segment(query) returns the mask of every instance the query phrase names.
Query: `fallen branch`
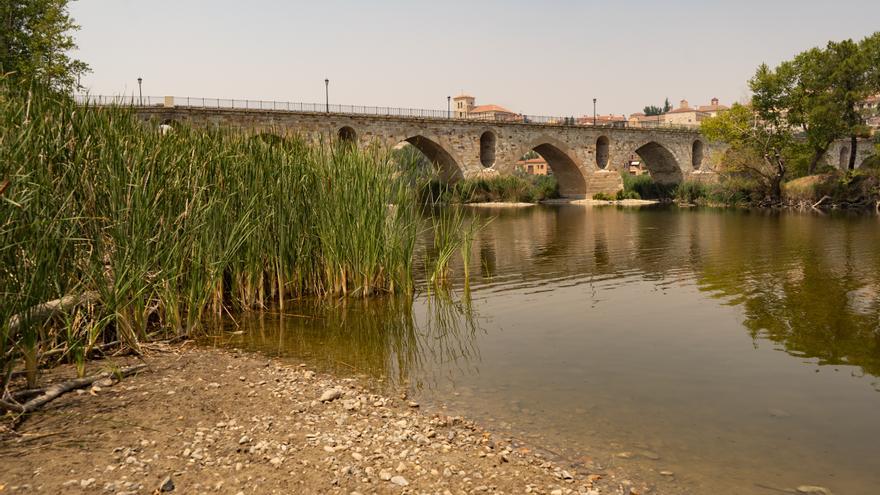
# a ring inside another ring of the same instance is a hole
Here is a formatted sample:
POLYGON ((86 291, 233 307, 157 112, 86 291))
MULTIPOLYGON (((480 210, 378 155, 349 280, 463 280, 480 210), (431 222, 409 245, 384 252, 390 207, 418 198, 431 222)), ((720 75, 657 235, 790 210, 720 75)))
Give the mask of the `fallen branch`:
POLYGON ((98 292, 90 291, 82 294, 65 296, 59 299, 54 300, 39 304, 30 308, 22 314, 17 314, 12 316, 9 321, 9 331, 10 335, 15 335, 26 314, 31 320, 40 321, 44 321, 61 312, 64 312, 79 305, 84 304, 98 300, 100 296, 98 292))
MULTIPOLYGON (((5 400, 0 400, 0 409, 14 412, 22 414, 32 412, 42 406, 68 392, 89 386, 95 382, 103 379, 117 377, 121 378, 129 376, 148 367, 144 364, 140 364, 121 369, 117 372, 106 372, 88 377, 75 379, 64 382, 51 385, 40 391, 42 393, 36 397, 22 404, 5 400)), ((28 395, 33 395, 36 391, 30 389, 28 395)))
POLYGON ((825 195, 818 201, 811 206, 814 210, 815 209, 826 200, 831 198, 829 196, 825 195))

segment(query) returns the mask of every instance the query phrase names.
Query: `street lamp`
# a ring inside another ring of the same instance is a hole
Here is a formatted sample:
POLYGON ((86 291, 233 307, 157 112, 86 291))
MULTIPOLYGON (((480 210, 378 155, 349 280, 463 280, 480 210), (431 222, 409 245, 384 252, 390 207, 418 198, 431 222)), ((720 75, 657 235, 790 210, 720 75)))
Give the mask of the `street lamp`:
POLYGON ((329 113, 329 79, 325 77, 325 103, 326 113, 329 113))
POLYGON ((137 80, 139 88, 139 105, 143 107, 142 90, 142 78, 138 76, 137 80))
POLYGON ((597 102, 597 98, 593 98, 593 125, 594 127, 597 125, 596 106, 597 102))
POLYGON ((447 96, 447 118, 451 118, 451 96, 447 96))

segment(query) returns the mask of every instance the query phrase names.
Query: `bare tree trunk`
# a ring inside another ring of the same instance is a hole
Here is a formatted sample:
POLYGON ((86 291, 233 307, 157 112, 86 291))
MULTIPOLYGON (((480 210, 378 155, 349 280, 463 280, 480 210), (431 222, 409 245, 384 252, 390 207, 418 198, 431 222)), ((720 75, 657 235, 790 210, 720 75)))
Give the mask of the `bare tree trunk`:
POLYGON ((857 152, 857 148, 858 140, 856 134, 851 134, 851 141, 849 161, 848 168, 850 170, 854 170, 857 152))

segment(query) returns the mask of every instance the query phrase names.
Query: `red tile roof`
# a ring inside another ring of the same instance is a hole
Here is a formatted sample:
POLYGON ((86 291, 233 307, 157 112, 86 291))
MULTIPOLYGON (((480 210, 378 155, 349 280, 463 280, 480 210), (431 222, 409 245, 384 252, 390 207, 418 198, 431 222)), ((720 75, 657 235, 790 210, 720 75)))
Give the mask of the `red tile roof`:
POLYGON ((507 113, 512 114, 515 113, 505 108, 498 105, 491 104, 485 105, 476 106, 471 109, 469 113, 483 113, 488 112, 507 113))

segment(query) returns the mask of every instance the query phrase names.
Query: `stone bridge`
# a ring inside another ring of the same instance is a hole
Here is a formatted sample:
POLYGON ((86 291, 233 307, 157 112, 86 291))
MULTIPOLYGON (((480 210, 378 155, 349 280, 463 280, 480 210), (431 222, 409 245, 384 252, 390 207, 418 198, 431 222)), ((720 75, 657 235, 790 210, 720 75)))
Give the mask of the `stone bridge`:
POLYGON ((460 178, 513 173, 518 160, 532 149, 544 158, 558 181, 561 195, 574 198, 590 197, 597 192, 615 192, 623 187, 619 172, 635 161, 640 162, 657 182, 667 184, 678 183, 686 179, 700 180, 711 179, 715 175, 709 167, 710 155, 723 149, 723 145, 707 142, 696 130, 656 128, 627 128, 497 121, 481 121, 447 118, 265 110, 157 105, 136 108, 138 115, 145 120, 173 125, 182 124, 205 128, 216 127, 238 128, 249 132, 305 136, 312 139, 340 139, 364 146, 376 142, 391 147, 408 141, 437 165, 444 180, 452 181, 460 178))

